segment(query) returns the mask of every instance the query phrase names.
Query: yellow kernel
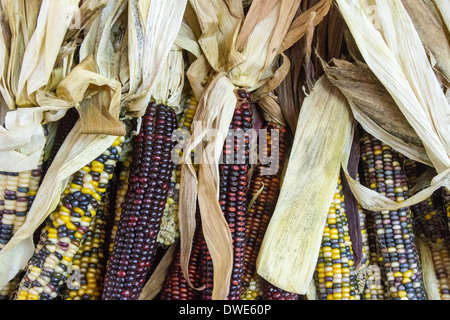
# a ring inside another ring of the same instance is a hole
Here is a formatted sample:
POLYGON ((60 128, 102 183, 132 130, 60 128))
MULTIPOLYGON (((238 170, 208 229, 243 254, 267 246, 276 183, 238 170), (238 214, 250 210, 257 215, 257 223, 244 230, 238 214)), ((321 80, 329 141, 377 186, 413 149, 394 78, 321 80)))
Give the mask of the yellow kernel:
POLYGON ((66 224, 66 227, 71 230, 77 230, 77 228, 73 223, 69 222, 66 224))
POLYGON ((116 138, 116 139, 112 145, 114 147, 120 145, 121 143, 120 137, 116 138))
POLYGON ((71 211, 69 209, 62 205, 62 206, 59 207, 59 211, 61 212, 61 211, 66 213, 70 213, 71 211))
POLYGON ((336 299, 341 299, 342 298, 342 294, 340 293, 333 293, 333 298, 336 299))
POLYGON ((71 183, 73 184, 70 184, 70 188, 73 189, 81 189, 82 187, 82 186, 75 184, 71 183))
POLYGON ((75 207, 74 210, 75 212, 81 215, 84 215, 85 211, 78 207, 75 207))
POLYGON ((82 239, 83 235, 79 232, 75 232, 74 237, 78 239, 82 239))
POLYGON ((82 218, 81 216, 81 220, 85 222, 91 222, 92 218, 91 217, 83 216, 82 218))
POLYGON ((87 194, 91 194, 94 192, 91 190, 86 188, 82 188, 81 191, 82 193, 87 194))
POLYGON ((94 198, 95 199, 98 201, 102 200, 101 199, 101 196, 96 192, 92 192, 92 195, 94 198))
POLYGON ((413 275, 413 271, 411 270, 406 271, 404 274, 403 272, 403 276, 409 278, 413 275))
POLYGON ((407 295, 406 291, 399 291, 398 293, 398 297, 403 298, 407 296, 407 295))

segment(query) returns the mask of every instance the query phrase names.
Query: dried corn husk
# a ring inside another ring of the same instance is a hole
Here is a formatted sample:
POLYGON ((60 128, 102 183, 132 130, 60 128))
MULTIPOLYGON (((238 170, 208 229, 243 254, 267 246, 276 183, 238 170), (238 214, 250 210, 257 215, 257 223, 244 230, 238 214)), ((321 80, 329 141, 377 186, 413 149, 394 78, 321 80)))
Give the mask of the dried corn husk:
MULTIPOLYGON (((450 43, 446 34, 445 27, 440 20, 432 11, 430 7, 423 1, 401 0, 412 20, 420 38, 424 46, 432 57, 437 62, 433 66, 446 80, 448 84, 450 80, 450 43)), ((450 14, 449 6, 447 3, 447 10, 450 14)), ((444 2, 437 0, 436 4, 444 2)))
MULTIPOLYGON (((361 54, 369 67, 389 93, 404 116, 413 128, 424 145, 427 155, 438 174, 431 181, 429 187, 419 192, 400 204, 363 187, 353 180, 343 168, 355 196, 364 209, 377 211, 394 210, 415 204, 427 198, 436 190, 443 186, 448 189, 450 185, 449 131, 448 118, 450 107, 438 80, 429 62, 419 37, 415 30, 412 22, 400 1, 377 0, 375 5, 379 20, 377 26, 373 25, 369 17, 368 2, 361 0, 338 0, 338 4, 361 54)), ((385 136, 379 139, 389 144, 389 138, 385 136)))
POLYGON ((181 100, 180 92, 182 91, 184 66, 182 58, 181 46, 173 45, 180 29, 187 0, 169 1, 156 0, 150 1, 137 1, 131 0, 128 5, 132 11, 129 15, 130 32, 128 34, 128 46, 130 90, 122 97, 122 108, 127 117, 138 117, 144 114, 150 100, 156 98, 161 102, 172 105, 177 105, 181 100), (157 87, 164 88, 165 97, 155 96, 157 87), (172 65, 175 61, 176 69, 171 71, 172 65))
POLYGON ((51 1, 47 0, 43 0, 39 10, 36 27, 24 52, 17 84, 16 103, 19 106, 31 106, 36 105, 33 94, 38 90, 46 86, 52 73, 56 59, 63 42, 66 32, 72 21, 74 14, 78 9, 78 4, 79 0, 69 0, 64 2, 57 6, 51 5, 51 1))
POLYGON ((385 87, 392 97, 405 117, 414 129, 424 145, 431 162, 438 172, 442 172, 449 168, 450 162, 449 154, 450 150, 450 126, 448 126, 448 115, 450 111, 450 107, 429 62, 423 46, 411 20, 401 2, 380 0, 376 0, 376 9, 379 19, 379 30, 372 24, 368 15, 368 3, 363 0, 338 0, 339 7, 366 63, 385 87))
POLYGON ((266 232, 257 261, 257 272, 268 281, 284 290, 301 294, 306 294, 313 275, 329 205, 333 197, 334 187, 338 179, 343 154, 346 149, 350 149, 353 135, 353 128, 354 120, 345 97, 323 76, 317 82, 312 92, 304 101, 297 126, 287 168, 276 207, 266 232))
POLYGON ((448 4, 445 0, 433 0, 434 3, 438 9, 443 21, 445 24, 447 29, 447 33, 450 34, 450 8, 448 4))

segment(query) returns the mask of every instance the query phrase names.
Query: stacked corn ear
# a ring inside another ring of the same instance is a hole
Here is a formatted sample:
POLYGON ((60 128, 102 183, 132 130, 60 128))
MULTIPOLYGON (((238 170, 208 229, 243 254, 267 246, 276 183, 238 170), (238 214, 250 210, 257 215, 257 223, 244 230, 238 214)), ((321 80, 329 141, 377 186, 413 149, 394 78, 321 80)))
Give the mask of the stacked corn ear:
POLYGON ((93 222, 99 208, 101 199, 106 192, 109 181, 111 179, 122 150, 121 145, 125 137, 118 137, 113 144, 98 157, 72 175, 66 188, 63 192, 59 204, 46 220, 46 224, 34 252, 25 269, 25 274, 20 283, 15 300, 49 300, 56 299, 72 265, 73 259, 87 235, 90 226, 93 222))
MULTIPOLYGON (((179 192, 180 188, 181 170, 180 165, 176 165, 172 172, 172 173, 166 206, 163 215, 160 229, 157 240, 160 243, 167 246, 173 243, 179 236, 178 213, 179 192)), ((182 113, 178 123, 178 129, 183 138, 188 138, 186 135, 191 133, 191 127, 198 103, 193 95, 186 99, 183 112, 182 113)), ((179 150, 175 147, 174 151, 179 153, 180 157, 182 156, 182 150, 179 150)))
POLYGON ((177 125, 176 115, 173 109, 168 106, 151 102, 142 118, 142 124, 140 132, 133 140, 132 155, 128 188, 123 204, 118 226, 106 271, 102 300, 137 300, 144 286, 151 268, 157 247, 157 239, 162 217, 166 203, 173 166, 171 155, 174 144, 172 140, 172 134, 177 125))
MULTIPOLYGON (((249 131, 251 133, 253 117, 253 104, 251 101, 250 93, 243 89, 239 89, 236 93, 237 99, 237 103, 232 120, 230 124, 223 148, 223 163, 219 164, 219 175, 220 179, 219 192, 219 204, 230 229, 233 248, 233 262, 228 300, 240 300, 244 270, 244 258, 246 218, 248 200, 247 195, 249 187, 248 185, 249 171, 250 138, 249 131)), ((207 246, 204 247, 205 271, 205 289, 202 293, 202 300, 211 300, 213 271, 212 261, 207 246)))
POLYGON ((242 288, 243 293, 247 289, 256 271, 256 260, 268 225, 276 205, 280 191, 282 168, 286 152, 287 134, 287 128, 271 121, 262 127, 267 131, 267 146, 260 145, 260 153, 269 156, 278 156, 278 165, 274 174, 270 175, 265 172, 272 163, 261 163, 257 165, 252 176, 251 184, 249 192, 249 201, 256 197, 248 211, 246 217, 246 241, 244 253, 244 270, 242 288), (272 130, 278 133, 272 136, 272 130))
MULTIPOLYGON (((0 250, 4 247, 24 223, 28 212, 34 200, 42 178, 42 170, 44 153, 42 154, 36 169, 19 172, 0 172, 0 250)), ((9 300, 18 285, 20 278, 17 276, 0 289, 0 300, 9 300)))
POLYGON ((71 273, 67 281, 62 295, 65 300, 98 300, 101 296, 106 259, 106 245, 107 213, 107 203, 104 195, 101 201, 99 208, 95 217, 89 227, 86 236, 77 252, 73 258, 71 269, 71 273))
POLYGON ((352 243, 349 234, 344 202, 344 197, 341 183, 339 178, 333 200, 330 206, 325 226, 317 264, 315 272, 315 277, 318 300, 360 300, 360 296, 357 291, 356 272, 353 257, 352 243))
POLYGON ((0 225, 0 250, 8 243, 11 238, 23 224, 25 222, 26 216, 33 202, 39 187, 42 175, 43 154, 42 153, 37 169, 29 170, 22 172, 0 172, 0 216, 1 220, 0 225))
MULTIPOLYGON (((386 299, 403 300, 422 300, 426 299, 418 251, 414 242, 413 222, 409 208, 405 207, 395 211, 371 212, 375 226, 375 230, 377 250, 380 259, 379 263, 385 286, 386 299)), ((366 133, 361 137, 361 156, 364 169, 364 184, 369 188, 397 202, 403 202, 408 196, 408 188, 405 184, 404 172, 401 165, 401 156, 389 146, 366 133)))
POLYGON ((202 254, 202 242, 203 236, 200 219, 197 219, 197 223, 192 245, 188 269, 188 274, 194 288, 189 285, 182 271, 180 259, 181 257, 181 251, 179 247, 174 260, 171 265, 169 274, 166 279, 160 296, 160 300, 198 300, 201 296, 201 292, 195 288, 201 287, 202 283, 202 266, 201 262, 202 254))
POLYGON ((256 273, 252 276, 252 277, 249 283, 249 284, 245 290, 241 295, 241 300, 262 300, 264 295, 263 288, 263 283, 264 279, 256 273))
POLYGON ((378 256, 376 250, 374 229, 372 221, 370 221, 371 215, 358 204, 358 211, 360 219, 360 225, 362 241, 362 258, 360 264, 357 268, 356 272, 357 274, 357 280, 358 292, 361 300, 384 300, 384 288, 379 267, 378 266, 378 256))

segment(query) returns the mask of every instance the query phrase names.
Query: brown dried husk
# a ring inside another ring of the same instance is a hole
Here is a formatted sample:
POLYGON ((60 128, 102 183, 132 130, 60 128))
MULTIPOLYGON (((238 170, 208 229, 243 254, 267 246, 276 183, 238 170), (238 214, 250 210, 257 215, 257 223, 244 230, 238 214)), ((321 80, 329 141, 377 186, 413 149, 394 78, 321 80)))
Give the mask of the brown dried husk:
MULTIPOLYGON (((383 0, 377 0, 375 5, 379 20, 379 25, 375 26, 370 21, 368 6, 368 2, 361 0, 338 0, 337 4, 349 28, 361 54, 368 66, 388 92, 421 141, 428 157, 437 174, 431 181, 429 187, 417 193, 402 203, 398 203, 387 198, 360 185, 346 174, 354 194, 364 209, 376 211, 393 210, 415 204, 429 197, 433 192, 441 187, 450 188, 450 161, 449 154, 450 148, 448 118, 450 111, 450 106, 429 61, 420 39, 406 10, 400 1, 395 2, 383 0)), ((379 138, 388 145, 391 143, 389 135, 384 135, 378 130, 379 138)), ((377 131, 376 125, 371 127, 372 133, 377 131)), ((414 150, 402 150, 412 154, 414 150)), ((350 104, 355 103, 350 100, 350 104)))

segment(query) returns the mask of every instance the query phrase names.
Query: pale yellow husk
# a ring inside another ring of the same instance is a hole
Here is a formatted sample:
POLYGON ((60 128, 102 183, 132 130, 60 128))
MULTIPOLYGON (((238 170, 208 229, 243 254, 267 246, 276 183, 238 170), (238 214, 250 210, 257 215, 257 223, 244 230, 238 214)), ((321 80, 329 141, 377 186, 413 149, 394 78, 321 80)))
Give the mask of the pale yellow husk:
POLYGON ((266 232, 257 261, 257 272, 268 281, 284 290, 301 294, 307 293, 315 268, 316 261, 323 231, 330 203, 333 197, 334 187, 338 180, 342 159, 352 140, 354 121, 351 111, 346 99, 341 92, 330 83, 324 75, 317 82, 312 92, 304 101, 295 133, 293 144, 287 168, 276 207, 266 232))

